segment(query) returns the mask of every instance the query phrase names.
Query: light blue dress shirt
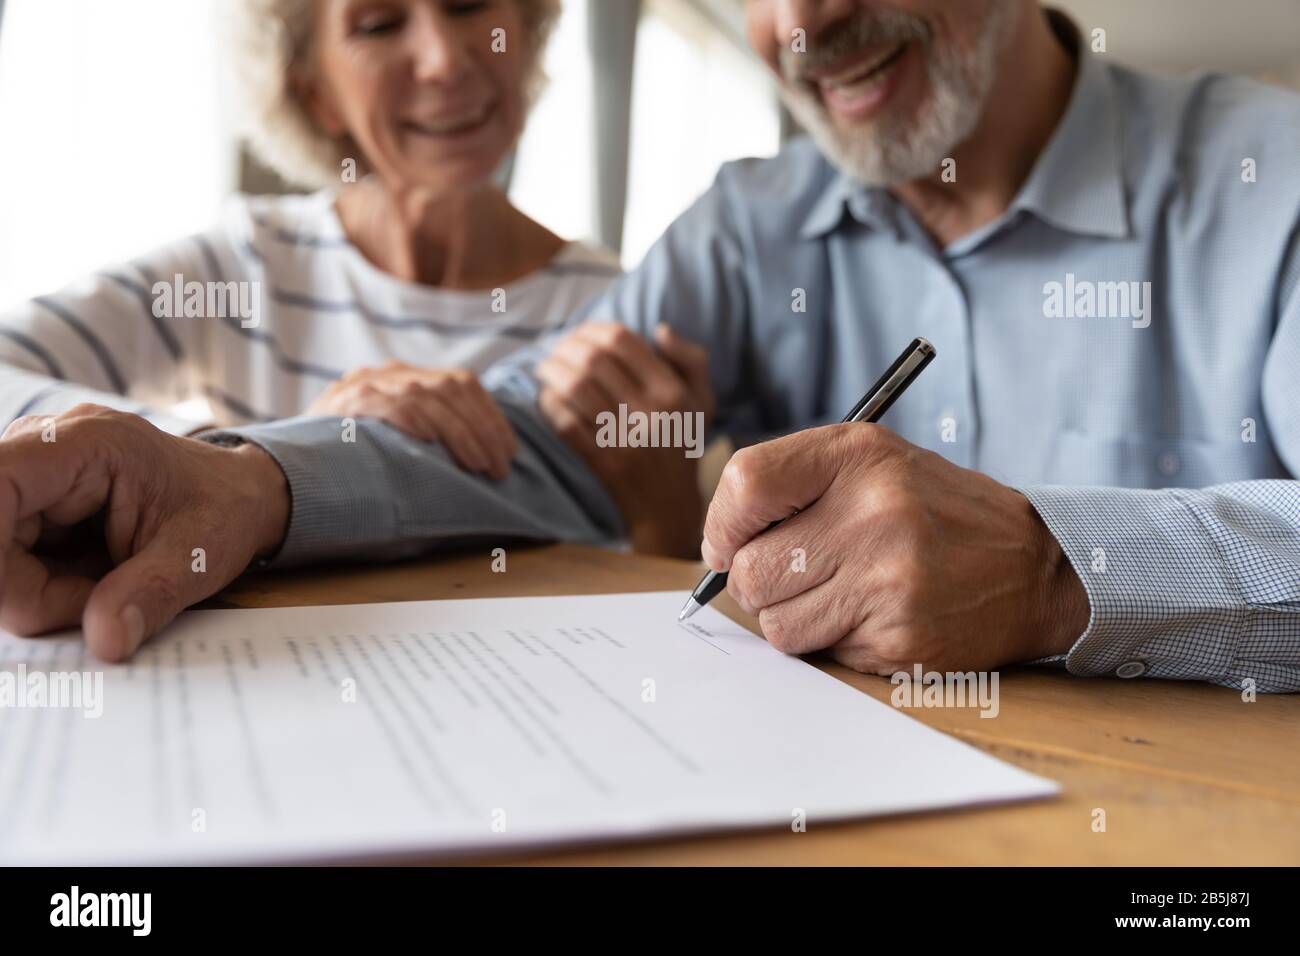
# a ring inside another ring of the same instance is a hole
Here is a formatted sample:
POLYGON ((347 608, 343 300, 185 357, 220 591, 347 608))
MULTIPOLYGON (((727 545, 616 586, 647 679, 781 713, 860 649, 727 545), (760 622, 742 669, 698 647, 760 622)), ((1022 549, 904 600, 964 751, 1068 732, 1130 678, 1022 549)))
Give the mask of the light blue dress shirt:
MULTIPOLYGON (((914 335, 933 341, 939 358, 883 419, 904 438, 1024 491, 1061 545, 1088 592, 1092 619, 1064 660, 1074 674, 1200 679, 1264 690, 1300 690, 1300 382, 1300 96, 1222 75, 1163 80, 1133 72, 1081 50, 1072 102, 1017 198, 1001 218, 941 249, 891 193, 864 187, 835 170, 808 140, 794 141, 776 158, 727 164, 710 190, 666 232, 642 265, 578 317, 620 321, 647 335, 661 321, 709 347, 719 412, 714 430, 745 442, 840 419, 914 335)), ((295 558, 348 553, 340 527, 362 552, 395 533, 366 522, 343 521, 345 486, 371 500, 417 497, 400 522, 404 539, 432 544, 472 537, 481 508, 495 515, 486 532, 502 534, 502 502, 552 516, 551 500, 598 518, 512 525, 520 534, 594 539, 617 528, 607 498, 576 477, 582 470, 539 429, 525 425, 524 487, 456 478, 444 456, 424 456, 420 480, 370 465, 368 473, 334 451, 327 467, 318 442, 310 460, 343 476, 323 479, 301 464, 309 422, 242 430, 286 463, 296 501, 287 552, 295 558), (547 479, 548 462, 561 462, 562 479, 547 479)), ((517 420, 530 414, 537 387, 525 363, 494 369, 487 378, 517 420)), ((400 451, 403 462, 425 454, 376 424, 365 440, 400 451)))
POLYGON ((866 188, 835 170, 807 139, 793 144, 776 159, 728 165, 708 194, 674 225, 637 271, 588 311, 590 317, 618 319, 647 334, 659 320, 710 346, 721 411, 716 428, 746 440, 839 420, 914 335, 933 341, 939 357, 884 420, 904 438, 1025 491, 1065 550, 1092 600, 1092 622, 1067 659, 1076 672, 1255 681, 1258 688, 1300 688, 1300 485, 1300 267, 1300 96, 1225 77, 1162 80, 1128 71, 1083 52, 1068 111, 1012 205, 998 220, 940 250, 889 191, 866 188))

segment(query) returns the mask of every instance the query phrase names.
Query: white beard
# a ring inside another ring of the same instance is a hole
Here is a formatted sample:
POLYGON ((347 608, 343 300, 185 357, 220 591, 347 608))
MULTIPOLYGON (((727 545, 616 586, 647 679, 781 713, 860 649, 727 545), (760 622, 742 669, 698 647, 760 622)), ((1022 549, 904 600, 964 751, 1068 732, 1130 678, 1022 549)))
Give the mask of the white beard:
POLYGON ((995 79, 998 59, 1015 24, 1015 5, 994 0, 985 19, 985 27, 975 47, 969 52, 933 46, 932 41, 922 41, 920 53, 924 57, 931 93, 914 114, 886 114, 852 129, 838 127, 823 104, 819 91, 800 81, 782 82, 781 93, 794 118, 807 130, 829 160, 848 175, 869 186, 887 186, 931 175, 977 127, 995 79))

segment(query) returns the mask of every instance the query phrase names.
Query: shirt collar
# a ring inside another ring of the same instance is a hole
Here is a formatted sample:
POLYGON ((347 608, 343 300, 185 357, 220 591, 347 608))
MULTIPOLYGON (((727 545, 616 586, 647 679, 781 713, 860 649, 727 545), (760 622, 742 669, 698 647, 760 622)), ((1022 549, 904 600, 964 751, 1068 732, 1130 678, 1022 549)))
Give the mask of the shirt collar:
POLYGON ((901 235, 896 198, 886 189, 868 187, 845 173, 837 172, 814 204, 799 230, 802 239, 816 239, 838 229, 847 211, 857 223, 892 233, 897 237, 901 235))
POLYGON ((1112 238, 1126 238, 1131 234, 1124 177, 1120 117, 1109 69, 1081 41, 1076 26, 1058 11, 1047 11, 1053 27, 1062 40, 1077 51, 1078 71, 1069 107, 1011 207, 1024 210, 1063 230, 1112 238))
MULTIPOLYGON (((1052 27, 1065 44, 1076 51, 1078 69, 1068 109, 1008 211, 1024 210, 1058 228, 1083 234, 1125 239, 1131 233, 1123 174, 1119 113, 1107 67, 1082 44, 1077 27, 1062 12, 1047 10, 1052 27)), ((892 228, 892 197, 883 189, 866 187, 845 173, 837 172, 813 206, 800 229, 801 239, 817 239, 840 227, 846 207, 860 223, 879 228, 892 228)))
POLYGON ((875 196, 881 190, 870 190, 845 173, 837 172, 830 180, 821 196, 817 199, 799 231, 801 239, 814 239, 822 237, 838 228, 848 206, 851 202, 861 210, 865 210, 868 196, 875 196))

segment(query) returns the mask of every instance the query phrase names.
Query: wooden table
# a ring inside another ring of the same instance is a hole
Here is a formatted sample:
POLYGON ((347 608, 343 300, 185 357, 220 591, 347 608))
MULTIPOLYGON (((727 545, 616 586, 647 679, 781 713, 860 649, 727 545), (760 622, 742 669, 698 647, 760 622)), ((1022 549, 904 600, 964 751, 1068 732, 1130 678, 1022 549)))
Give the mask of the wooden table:
MULTIPOLYGON (((817 827, 799 834, 786 829, 580 848, 519 858, 519 863, 612 865, 741 864, 992 864, 1215 865, 1300 864, 1300 695, 1263 695, 1249 704, 1235 691, 1196 683, 1078 677, 1028 668, 1008 668, 1000 677, 1000 714, 983 720, 975 709, 913 709, 910 715, 995 756, 1063 784, 1062 796, 1030 804, 918 814, 817 827), (1105 810, 1106 832, 1093 832, 1094 809, 1105 810)), ((508 573, 493 573, 486 552, 369 569, 316 570, 301 574, 247 576, 205 606, 264 607, 415 600, 688 589, 698 580, 702 565, 565 545, 508 551, 508 573)), ((876 699, 888 701, 892 686, 883 678, 860 675, 825 660, 814 664, 876 699)), ((716 606, 755 631, 756 622, 723 596, 716 606)))

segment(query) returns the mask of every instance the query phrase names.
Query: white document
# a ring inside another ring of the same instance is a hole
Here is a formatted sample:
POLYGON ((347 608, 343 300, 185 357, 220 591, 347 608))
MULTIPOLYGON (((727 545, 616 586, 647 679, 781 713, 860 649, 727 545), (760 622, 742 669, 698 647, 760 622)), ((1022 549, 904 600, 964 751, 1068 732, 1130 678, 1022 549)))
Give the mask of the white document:
POLYGON ((942 734, 791 657, 707 607, 684 626, 675 622, 684 593, 581 596, 188 612, 126 665, 106 667, 86 656, 78 635, 25 641, 0 633, 0 680, 8 672, 9 702, 0 709, 0 863, 181 863, 299 861, 506 850, 548 843, 754 826, 789 827, 803 816, 809 829, 839 819, 1049 795, 1058 787, 942 734), (40 707, 39 686, 70 701, 69 673, 102 672, 102 698, 89 709, 40 707), (25 698, 12 696, 21 676, 25 698))

